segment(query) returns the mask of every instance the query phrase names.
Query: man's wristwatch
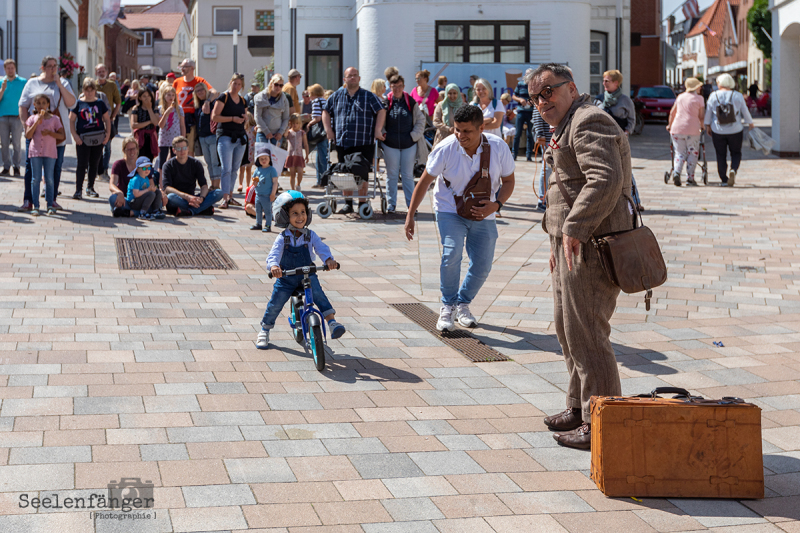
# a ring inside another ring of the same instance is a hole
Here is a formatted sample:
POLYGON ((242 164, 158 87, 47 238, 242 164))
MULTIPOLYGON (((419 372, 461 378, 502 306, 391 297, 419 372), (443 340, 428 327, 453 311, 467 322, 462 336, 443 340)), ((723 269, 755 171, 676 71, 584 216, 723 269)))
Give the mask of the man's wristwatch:
POLYGON ((504 205, 503 203, 498 200, 494 200, 496 201, 494 202, 498 204, 498 207, 496 211, 497 212, 499 213, 503 207, 504 205))

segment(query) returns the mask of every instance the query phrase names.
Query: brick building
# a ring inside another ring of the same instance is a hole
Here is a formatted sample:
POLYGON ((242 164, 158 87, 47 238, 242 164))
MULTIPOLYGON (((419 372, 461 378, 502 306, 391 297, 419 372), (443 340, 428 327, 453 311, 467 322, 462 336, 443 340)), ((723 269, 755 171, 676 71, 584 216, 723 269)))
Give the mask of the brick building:
POLYGON ((105 26, 105 44, 106 50, 105 57, 106 65, 110 72, 116 72, 120 83, 127 79, 135 80, 138 76, 138 46, 139 42, 142 38, 135 32, 122 25, 118 20, 112 25, 105 26))
POLYGON ((663 47, 661 35, 662 29, 661 0, 632 0, 631 5, 630 36, 630 52, 631 56, 630 65, 630 86, 658 85, 664 83, 663 47))

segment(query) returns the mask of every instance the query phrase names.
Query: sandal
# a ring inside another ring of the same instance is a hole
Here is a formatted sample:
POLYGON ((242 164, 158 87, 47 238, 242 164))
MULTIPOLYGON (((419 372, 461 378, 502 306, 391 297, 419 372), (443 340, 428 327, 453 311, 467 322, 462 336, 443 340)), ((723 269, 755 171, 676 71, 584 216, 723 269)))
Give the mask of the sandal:
POLYGON ((233 198, 231 197, 228 202, 230 204, 228 205, 238 206, 242 206, 242 204, 233 198))
POLYGON ((223 200, 223 201, 219 207, 221 209, 228 209, 229 205, 229 200, 223 200))

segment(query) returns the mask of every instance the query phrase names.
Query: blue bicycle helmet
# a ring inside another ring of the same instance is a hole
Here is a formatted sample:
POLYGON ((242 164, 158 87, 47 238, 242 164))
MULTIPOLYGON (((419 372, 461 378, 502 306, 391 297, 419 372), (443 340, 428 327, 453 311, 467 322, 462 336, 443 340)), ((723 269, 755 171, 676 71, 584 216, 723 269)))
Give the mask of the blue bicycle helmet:
POLYGON ((307 215, 305 227, 310 224, 312 217, 312 213, 308 201, 300 191, 289 190, 282 193, 277 197, 273 203, 273 220, 274 225, 280 228, 287 228, 289 225, 289 212, 292 206, 299 202, 305 204, 307 215))

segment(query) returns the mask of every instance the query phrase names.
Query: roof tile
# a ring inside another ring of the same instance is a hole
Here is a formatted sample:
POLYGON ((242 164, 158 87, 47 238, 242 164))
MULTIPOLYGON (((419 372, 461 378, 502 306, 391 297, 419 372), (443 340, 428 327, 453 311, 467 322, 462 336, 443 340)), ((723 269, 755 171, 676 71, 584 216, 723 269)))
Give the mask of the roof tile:
POLYGON ((128 28, 133 30, 151 28, 159 30, 161 32, 163 39, 170 40, 174 39, 179 29, 181 21, 185 18, 183 13, 127 13, 124 18, 118 21, 128 28))

